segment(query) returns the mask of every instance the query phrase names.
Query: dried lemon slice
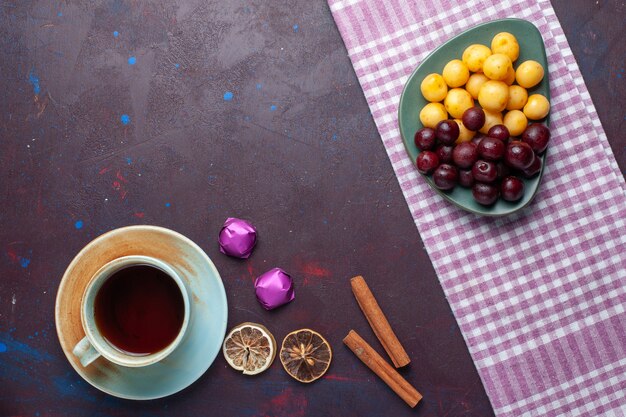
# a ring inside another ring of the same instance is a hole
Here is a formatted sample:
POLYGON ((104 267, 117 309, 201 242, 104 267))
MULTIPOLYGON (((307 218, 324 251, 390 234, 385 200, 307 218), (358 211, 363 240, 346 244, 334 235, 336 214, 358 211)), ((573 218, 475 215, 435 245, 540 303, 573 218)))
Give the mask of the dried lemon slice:
POLYGON ((246 375, 256 375, 268 369, 274 360, 276 352, 276 342, 273 336, 266 327, 259 324, 245 322, 233 328, 226 337, 223 344, 223 353, 226 360, 230 366, 246 375))
POLYGON ((283 341, 280 356, 280 360, 284 368, 292 377, 301 382, 306 383, 312 382, 324 375, 330 365, 332 358, 332 351, 328 342, 318 333, 309 329, 301 329, 292 332, 287 335, 283 341))

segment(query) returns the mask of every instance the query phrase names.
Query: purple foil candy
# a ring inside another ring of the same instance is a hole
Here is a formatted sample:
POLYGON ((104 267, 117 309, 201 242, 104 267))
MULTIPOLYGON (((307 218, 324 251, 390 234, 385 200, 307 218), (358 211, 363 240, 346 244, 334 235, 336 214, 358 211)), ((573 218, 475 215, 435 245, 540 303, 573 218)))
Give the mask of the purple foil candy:
POLYGON ((220 251, 227 255, 244 259, 249 257, 256 243, 257 237, 256 228, 247 221, 235 218, 228 218, 220 232, 218 241, 220 246, 220 251))
POLYGON ((255 282, 255 290, 257 299, 266 310, 271 310, 283 305, 291 301, 295 298, 293 283, 292 277, 283 270, 279 268, 273 268, 257 278, 255 282))

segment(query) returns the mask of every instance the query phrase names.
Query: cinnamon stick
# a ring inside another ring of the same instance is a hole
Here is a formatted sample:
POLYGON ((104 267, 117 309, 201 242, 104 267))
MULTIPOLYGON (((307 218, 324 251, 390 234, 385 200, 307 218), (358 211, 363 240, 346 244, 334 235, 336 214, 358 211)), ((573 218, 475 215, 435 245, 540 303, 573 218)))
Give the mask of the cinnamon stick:
POLYGON ((362 276, 357 276, 351 279, 352 290, 359 305, 374 332, 396 368, 403 367, 410 363, 410 359, 391 327, 370 289, 362 276))
POLYGON ((366 342, 352 329, 343 340, 344 344, 348 346, 363 363, 369 368, 379 377, 399 396, 413 409, 422 398, 422 395, 409 383, 390 365, 366 342))

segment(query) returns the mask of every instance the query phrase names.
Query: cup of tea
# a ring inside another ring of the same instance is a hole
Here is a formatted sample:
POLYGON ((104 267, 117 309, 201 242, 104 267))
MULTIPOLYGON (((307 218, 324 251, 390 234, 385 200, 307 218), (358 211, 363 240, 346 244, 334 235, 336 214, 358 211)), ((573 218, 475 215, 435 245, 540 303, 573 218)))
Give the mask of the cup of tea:
POLYGON ((161 260, 146 256, 134 255, 114 259, 99 269, 92 278, 85 289, 81 304, 81 320, 86 336, 73 348, 73 353, 85 367, 101 356, 116 364, 129 367, 142 367, 161 361, 174 351, 183 338, 188 327, 190 311, 189 294, 183 281, 173 268, 161 260))

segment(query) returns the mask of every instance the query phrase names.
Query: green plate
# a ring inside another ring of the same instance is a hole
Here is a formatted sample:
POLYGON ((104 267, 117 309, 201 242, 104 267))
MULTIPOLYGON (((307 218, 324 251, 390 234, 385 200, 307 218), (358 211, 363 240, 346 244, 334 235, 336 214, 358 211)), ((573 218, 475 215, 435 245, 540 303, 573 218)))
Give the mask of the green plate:
MULTIPOLYGON (((400 99, 398 120, 403 141, 411 160, 415 161, 419 152, 414 142, 414 133, 423 127, 419 119, 419 111, 428 103, 421 94, 420 85, 423 79, 430 73, 437 73, 441 74, 446 63, 454 59, 460 59, 465 48, 471 44, 478 43, 490 46, 492 38, 499 32, 510 32, 517 38, 520 46, 520 55, 514 66, 527 60, 535 60, 543 66, 546 74, 540 84, 528 90, 529 94, 540 93, 550 100, 547 59, 541 34, 533 24, 527 21, 518 19, 503 19, 485 23, 474 27, 449 40, 431 53, 413 72, 406 83, 400 99)), ((524 179, 525 191, 522 199, 512 203, 500 199, 492 206, 483 206, 474 200, 470 189, 459 186, 450 191, 443 191, 436 188, 430 176, 422 175, 431 188, 447 200, 463 209, 477 214, 489 216, 504 216, 515 212, 527 206, 533 199, 539 187, 546 160, 546 152, 542 156, 542 169, 538 175, 530 179, 524 179)), ((543 121, 547 125, 550 116, 543 121)))

